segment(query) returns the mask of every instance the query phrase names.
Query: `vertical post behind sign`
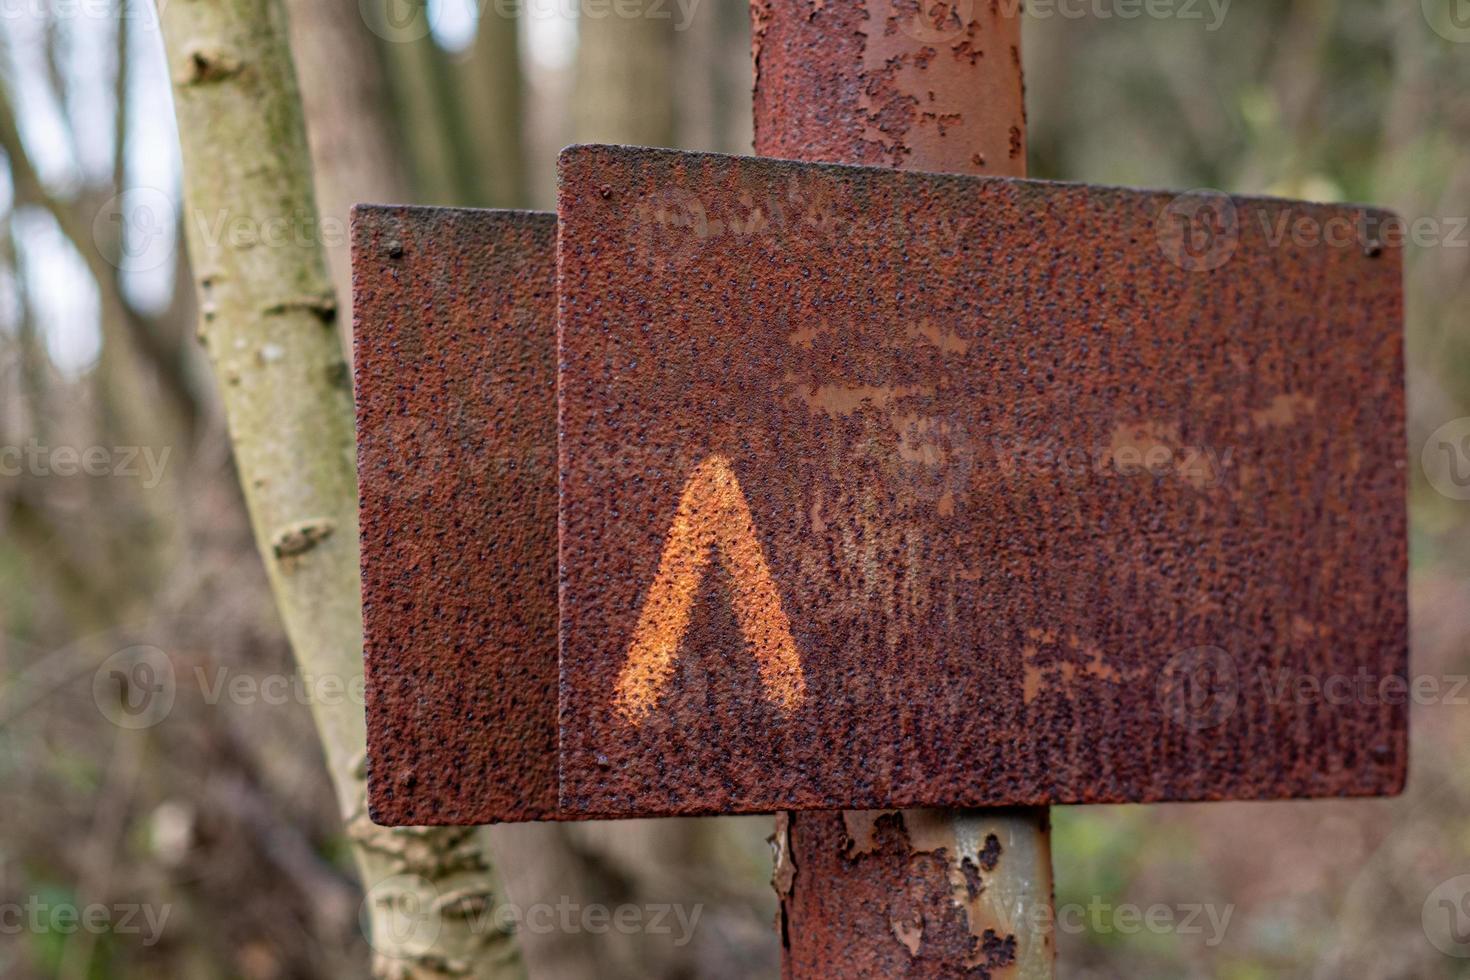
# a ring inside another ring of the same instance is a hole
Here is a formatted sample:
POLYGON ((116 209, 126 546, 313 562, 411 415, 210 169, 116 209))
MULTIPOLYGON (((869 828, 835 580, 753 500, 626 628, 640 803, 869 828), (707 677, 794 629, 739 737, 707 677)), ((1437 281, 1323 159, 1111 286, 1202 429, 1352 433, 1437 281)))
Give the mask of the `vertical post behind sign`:
MULTIPOLYGON (((1048 815, 1045 810, 859 812, 783 814, 777 817, 775 883, 779 896, 785 978, 836 976, 940 977, 993 974, 1029 979, 1052 977, 1055 956, 1048 815)), ((1019 4, 963 0, 852 0, 836 4, 805 0, 751 0, 756 152, 759 156, 994 176, 1025 177, 1025 130, 1019 4)))

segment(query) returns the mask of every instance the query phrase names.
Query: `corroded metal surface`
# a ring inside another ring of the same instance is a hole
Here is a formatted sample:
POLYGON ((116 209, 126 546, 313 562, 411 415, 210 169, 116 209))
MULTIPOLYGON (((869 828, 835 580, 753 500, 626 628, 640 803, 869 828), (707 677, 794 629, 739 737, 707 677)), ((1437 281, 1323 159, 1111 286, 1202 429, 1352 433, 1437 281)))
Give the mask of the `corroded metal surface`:
POLYGON ((751 6, 754 73, 755 147, 758 155, 822 162, 863 164, 941 172, 1017 175, 1024 172, 1025 118, 1020 63, 1020 20, 1013 3, 1000 4, 986 0, 847 0, 838 4, 806 0, 753 0, 751 6))
POLYGON ((774 883, 782 904, 778 922, 783 948, 784 977, 984 978, 1001 977, 1028 980, 1051 977, 1055 932, 1050 903, 1052 886, 1045 811, 979 811, 914 810, 782 815, 777 818, 774 883), (833 882, 851 882, 852 888, 834 887, 833 882))
POLYGON ((1406 771, 1403 698, 1305 699, 1298 681, 1360 676, 1391 683, 1405 674, 1405 500, 1400 255, 1354 236, 1330 245, 1280 228, 1373 228, 1378 212, 1256 199, 1227 199, 602 147, 575 147, 560 160, 561 804, 572 812, 616 815, 855 807, 956 806, 1369 794, 1397 791, 1406 771))
POLYGON ((554 215, 392 207, 356 208, 353 223, 354 318, 371 814, 386 824, 465 824, 552 818, 556 808, 556 538, 554 344, 555 322, 554 215))
MULTIPOLYGON (((1025 116, 1020 49, 1020 7, 951 0, 920 4, 899 0, 859 0, 829 7, 800 0, 752 0, 756 143, 765 155, 820 162, 889 164, 900 169, 1026 177, 1025 116)), ((1043 980, 1052 976, 1052 948, 1024 920, 990 940, 1016 942, 1016 963, 992 972, 977 968, 972 943, 960 932, 957 943, 942 934, 958 920, 943 905, 949 869, 944 862, 916 861, 908 848, 869 849, 860 860, 827 861, 846 838, 843 825, 853 814, 806 813, 783 832, 793 853, 820 852, 798 883, 780 892, 785 975, 794 978, 831 976, 830 964, 844 960, 847 974, 929 976, 1003 974, 1015 980, 1043 980), (938 894, 940 908, 915 910, 925 927, 899 934, 870 912, 892 906, 895 895, 938 894), (894 960, 900 940, 907 955, 894 960)), ((1045 808, 1000 818, 1013 832, 1008 851, 1048 852, 1045 808)), ((985 878, 984 897, 1036 879, 1013 853, 985 878)), ((1029 895, 1037 908, 1050 908, 1050 892, 1040 887, 1029 895)), ((909 813, 899 811, 891 819, 903 822, 909 813)), ((952 821, 972 819, 951 811, 952 821)), ((913 817, 931 820, 931 810, 913 817)), ((1050 877, 1045 858, 1039 871, 1050 877)))

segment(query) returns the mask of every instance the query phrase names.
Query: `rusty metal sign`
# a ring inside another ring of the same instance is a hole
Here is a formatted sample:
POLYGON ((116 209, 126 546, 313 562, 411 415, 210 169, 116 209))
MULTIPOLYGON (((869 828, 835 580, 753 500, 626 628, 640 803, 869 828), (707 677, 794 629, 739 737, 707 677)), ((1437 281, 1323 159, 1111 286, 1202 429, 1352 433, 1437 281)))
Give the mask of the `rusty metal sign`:
POLYGON ((549 214, 362 206, 353 218, 354 323, 371 815, 383 824, 465 824, 553 818, 556 810, 556 728, 555 217, 549 214))
POLYGON ((616 815, 1386 794, 1400 789, 1406 769, 1406 505, 1400 254, 1377 239, 1381 211, 1205 194, 1183 195, 594 146, 568 149, 560 160, 559 282, 561 805, 569 814, 616 815))

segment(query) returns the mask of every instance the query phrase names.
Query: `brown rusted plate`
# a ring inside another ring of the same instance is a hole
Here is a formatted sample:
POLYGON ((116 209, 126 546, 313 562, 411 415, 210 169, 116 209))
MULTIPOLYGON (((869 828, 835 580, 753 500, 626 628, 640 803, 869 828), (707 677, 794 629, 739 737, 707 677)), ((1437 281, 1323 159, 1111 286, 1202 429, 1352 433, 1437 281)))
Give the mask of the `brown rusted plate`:
POLYGON ((550 214, 361 206, 353 217, 354 321, 371 816, 383 824, 466 824, 552 818, 556 809, 555 348, 555 218, 550 214))
POLYGON ((1387 794, 1401 788, 1406 766, 1405 452, 1400 254, 1373 239, 1381 212, 1268 200, 1173 194, 591 146, 561 156, 559 263, 561 802, 568 811, 607 815, 1387 794))

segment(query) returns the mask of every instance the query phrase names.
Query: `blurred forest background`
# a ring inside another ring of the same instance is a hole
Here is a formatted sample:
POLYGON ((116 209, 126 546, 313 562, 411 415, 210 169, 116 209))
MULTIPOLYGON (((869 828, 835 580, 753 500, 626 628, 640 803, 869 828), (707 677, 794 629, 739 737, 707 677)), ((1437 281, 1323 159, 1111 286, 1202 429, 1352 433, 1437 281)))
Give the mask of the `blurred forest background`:
MULTIPOLYGON (((147 0, 38 0, 0 4, 0 445, 12 449, 0 485, 0 905, 139 905, 170 911, 159 934, 0 928, 0 977, 329 978, 366 975, 370 952, 359 928, 360 894, 301 687, 266 685, 292 677, 293 666, 250 533, 212 380, 194 338, 196 310, 182 223, 218 219, 183 214, 179 154, 157 17, 147 0), (139 646, 158 648, 180 681, 168 716, 138 727, 96 693, 109 657, 139 646), (256 696, 219 693, 238 677, 262 684, 256 696), (94 452, 90 471, 67 463, 66 449, 94 452)), ((1441 679, 1443 696, 1414 709, 1411 786, 1399 800, 1057 809, 1054 843, 1059 904, 1209 905, 1231 913, 1225 933, 1067 928, 1059 937, 1064 977, 1470 977, 1470 963, 1437 950, 1422 919, 1432 890, 1470 869, 1470 698, 1453 681, 1470 673, 1470 503, 1437 491, 1418 462, 1429 434, 1470 411, 1470 38, 1438 0, 1283 0, 1225 6, 1175 3, 1205 16, 1107 17, 1108 4, 1031 12, 1024 27, 1032 176, 1185 190, 1198 187, 1372 203, 1438 222, 1439 238, 1407 249, 1414 674, 1441 679)), ((345 306, 347 210, 358 200, 552 208, 555 152, 570 141, 616 141, 747 154, 752 136, 746 0, 664 3, 669 19, 578 16, 571 0, 507 2, 287 0, 323 220, 283 231, 325 243, 345 306)), ((532 976, 551 978, 740 978, 778 975, 766 818, 497 828, 495 840, 512 902, 704 903, 694 937, 574 933, 523 936, 532 976)))

